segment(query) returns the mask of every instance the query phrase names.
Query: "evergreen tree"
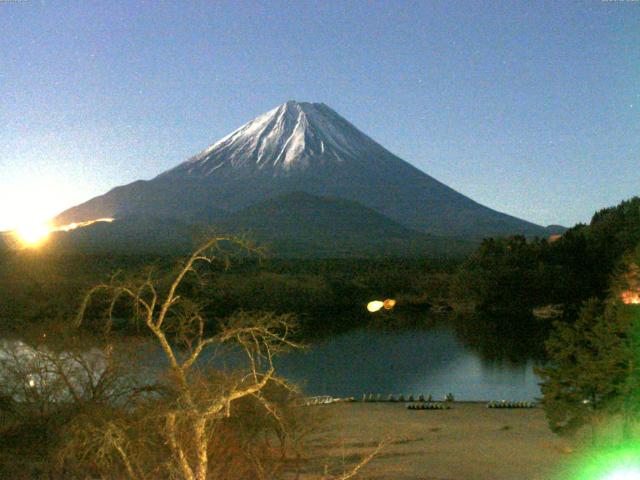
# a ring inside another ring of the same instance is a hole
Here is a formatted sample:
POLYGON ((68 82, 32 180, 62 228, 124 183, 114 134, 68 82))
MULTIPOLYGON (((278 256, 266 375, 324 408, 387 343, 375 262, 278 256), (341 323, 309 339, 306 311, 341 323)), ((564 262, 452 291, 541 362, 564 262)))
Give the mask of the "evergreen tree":
POLYGON ((546 344, 549 360, 546 366, 537 370, 543 381, 541 385, 544 407, 551 429, 558 433, 572 433, 584 425, 596 425, 605 415, 625 412, 625 397, 631 384, 629 380, 637 374, 633 359, 629 317, 621 314, 614 307, 605 309, 603 303, 596 299, 589 299, 584 304, 574 325, 556 321, 555 328, 546 344))
POLYGON ((622 267, 612 280, 606 303, 593 298, 583 304, 576 322, 572 324, 557 322, 555 328, 546 344, 549 361, 545 367, 537 370, 543 381, 541 385, 546 413, 552 430, 558 432, 571 432, 586 424, 594 425, 605 415, 621 414, 623 421, 623 436, 629 438, 630 426, 640 416, 640 307, 635 300, 640 294, 640 246, 624 257, 622 267))

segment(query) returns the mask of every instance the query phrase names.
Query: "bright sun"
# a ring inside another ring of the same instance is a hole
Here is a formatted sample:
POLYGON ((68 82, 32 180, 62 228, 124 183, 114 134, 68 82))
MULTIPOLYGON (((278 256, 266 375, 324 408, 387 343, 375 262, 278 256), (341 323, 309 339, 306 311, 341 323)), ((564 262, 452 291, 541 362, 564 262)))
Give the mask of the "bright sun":
POLYGON ((26 247, 37 247, 45 241, 49 235, 51 230, 50 226, 45 222, 30 222, 32 223, 27 223, 15 229, 15 233, 21 243, 26 247))

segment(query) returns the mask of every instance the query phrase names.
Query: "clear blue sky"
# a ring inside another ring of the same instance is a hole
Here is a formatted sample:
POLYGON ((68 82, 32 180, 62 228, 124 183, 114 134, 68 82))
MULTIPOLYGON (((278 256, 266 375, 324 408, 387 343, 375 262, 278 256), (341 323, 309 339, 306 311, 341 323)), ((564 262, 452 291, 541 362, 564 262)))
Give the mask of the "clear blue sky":
POLYGON ((19 0, 0 4, 0 229, 10 227, 23 215, 51 215, 114 187, 140 178, 148 179, 180 162, 257 115, 289 99, 324 102, 397 155, 459 191, 488 206, 542 224, 587 222, 594 211, 640 193, 640 1, 569 1, 323 2, 53 1, 19 0))

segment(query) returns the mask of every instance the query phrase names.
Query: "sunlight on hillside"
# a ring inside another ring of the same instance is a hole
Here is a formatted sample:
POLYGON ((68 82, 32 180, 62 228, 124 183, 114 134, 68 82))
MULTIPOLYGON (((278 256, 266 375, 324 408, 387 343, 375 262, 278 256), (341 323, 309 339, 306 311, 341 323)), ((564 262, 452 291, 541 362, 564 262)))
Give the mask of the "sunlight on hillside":
POLYGON ((76 222, 69 224, 61 226, 55 228, 54 231, 59 231, 68 232, 80 228, 92 225, 96 223, 102 223, 100 222, 110 223, 114 221, 114 218, 110 218, 104 217, 106 218, 102 218, 81 222, 76 222))

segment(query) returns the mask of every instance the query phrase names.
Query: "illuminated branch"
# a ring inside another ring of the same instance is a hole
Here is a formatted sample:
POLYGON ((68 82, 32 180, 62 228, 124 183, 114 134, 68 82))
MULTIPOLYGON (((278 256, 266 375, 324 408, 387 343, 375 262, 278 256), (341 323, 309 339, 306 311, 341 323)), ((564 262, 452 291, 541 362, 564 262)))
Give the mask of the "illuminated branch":
MULTIPOLYGON (((148 387, 157 394, 157 417, 164 426, 161 433, 171 454, 170 462, 175 473, 186 480, 206 480, 209 474, 210 437, 218 422, 231 416, 235 402, 247 398, 254 399, 277 424, 280 432, 286 432, 285 419, 265 393, 271 383, 289 393, 292 389, 286 382, 276 376, 273 360, 275 354, 285 349, 301 347, 291 338, 294 332, 292 318, 287 315, 239 312, 220 324, 218 334, 205 337, 205 321, 200 304, 182 296, 181 287, 188 275, 193 273, 201 283, 203 279, 198 273, 197 266, 221 260, 228 269, 229 259, 220 247, 221 242, 229 242, 250 252, 254 251, 250 243, 219 235, 209 240, 197 249, 176 272, 167 287, 166 294, 160 294, 151 272, 138 284, 115 282, 115 276, 110 284, 102 284, 91 289, 84 298, 77 319, 77 325, 81 325, 93 297, 104 292, 110 295, 107 311, 110 321, 120 300, 130 300, 136 318, 142 318, 146 327, 158 343, 167 360, 172 374, 167 383, 165 393, 153 385, 148 387), (195 367, 207 347, 220 346, 229 342, 240 347, 247 362, 247 367, 243 374, 226 378, 222 384, 216 384, 201 376, 195 367)), ((134 466, 128 459, 123 442, 111 445, 122 459, 127 474, 133 478, 136 474, 134 466)), ((340 480, 349 480, 380 451, 381 444, 340 480)), ((257 468, 256 475, 268 478, 260 459, 251 457, 257 468)), ((142 389, 132 393, 132 399, 145 397, 146 391, 142 389)))

